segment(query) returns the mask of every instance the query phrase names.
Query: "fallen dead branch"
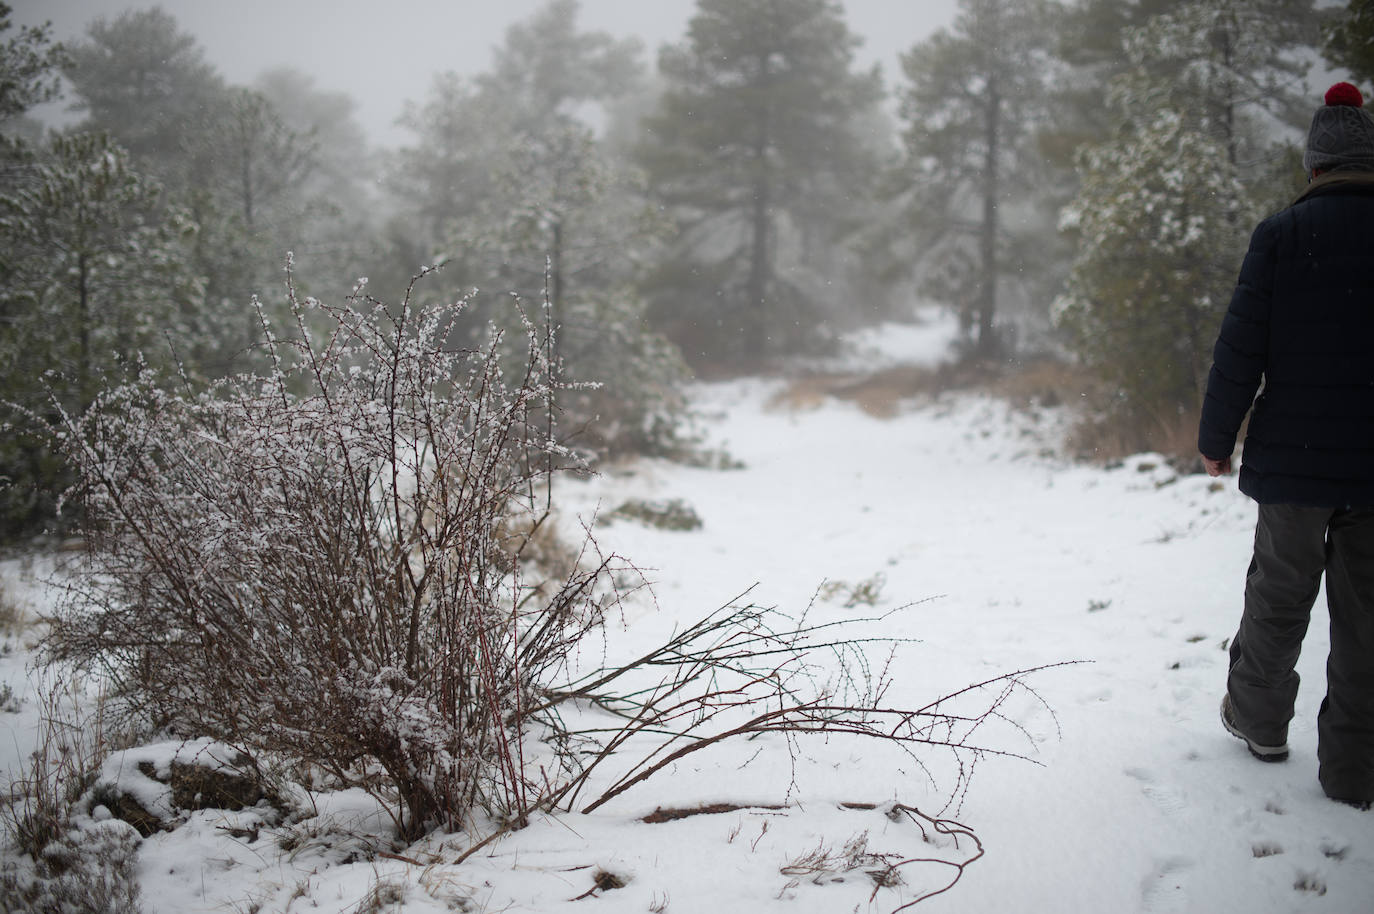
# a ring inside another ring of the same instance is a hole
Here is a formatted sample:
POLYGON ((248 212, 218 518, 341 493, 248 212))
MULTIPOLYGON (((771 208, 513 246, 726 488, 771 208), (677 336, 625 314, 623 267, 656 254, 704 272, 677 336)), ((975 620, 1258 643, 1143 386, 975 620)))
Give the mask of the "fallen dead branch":
POLYGON ((547 711, 569 701, 584 704, 614 718, 607 726, 564 727, 558 738, 583 745, 591 758, 567 785, 566 805, 573 807, 593 770, 629 760, 601 793, 580 809, 589 813, 683 758, 731 740, 780 733, 793 748, 802 737, 844 735, 876 740, 898 746, 930 775, 917 750, 937 749, 955 758, 957 775, 949 794, 955 802, 962 797, 977 762, 992 755, 1030 761, 1028 753, 1006 747, 1008 734, 1031 746, 1030 735, 1004 711, 1011 697, 1024 694, 1049 709, 1027 679, 1063 663, 1014 671, 972 684, 917 708, 896 708, 883 702, 890 685, 891 639, 863 637, 856 631, 867 619, 815 624, 776 625, 787 618, 776 611, 734 601, 656 649, 620 667, 595 673, 549 696, 547 711), (872 666, 867 651, 876 646, 890 650, 882 667, 872 666), (979 738, 992 724, 1000 724, 997 737, 979 738), (628 753, 633 742, 643 748, 628 753))
POLYGON ((718 803, 686 808, 668 808, 658 807, 651 813, 641 818, 640 821, 649 824, 658 824, 671 821, 675 821, 699 815, 721 814, 748 809, 780 810, 786 808, 780 805, 718 803))
MULTIPOLYGON (((903 815, 920 827, 924 838, 928 839, 927 824, 933 833, 939 836, 952 838, 957 850, 960 838, 965 838, 974 845, 974 853, 963 861, 954 861, 936 857, 910 858, 893 863, 888 867, 887 876, 896 880, 898 870, 910 865, 927 864, 952 868, 954 872, 951 880, 941 888, 927 892, 895 909, 892 914, 909 909, 923 901, 949 891, 963 876, 965 869, 984 855, 984 847, 977 835, 966 826, 954 820, 929 816, 916 808, 902 804, 895 804, 888 815, 895 817, 903 815)), ((870 897, 871 902, 876 896, 878 889, 891 882, 878 881, 870 897)))

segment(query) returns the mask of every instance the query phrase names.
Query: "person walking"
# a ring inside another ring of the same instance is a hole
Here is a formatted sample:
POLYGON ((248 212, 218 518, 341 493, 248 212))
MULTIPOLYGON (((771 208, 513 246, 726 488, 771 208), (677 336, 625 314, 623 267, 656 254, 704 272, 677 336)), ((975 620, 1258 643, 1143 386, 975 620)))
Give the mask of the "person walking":
POLYGON ((1294 669, 1324 575, 1330 619, 1327 691, 1318 715, 1318 779, 1327 797, 1367 810, 1374 799, 1374 123, 1356 86, 1338 82, 1314 114, 1303 160, 1310 184, 1290 207, 1260 223, 1254 232, 1215 346, 1199 426, 1199 449, 1209 475, 1231 474, 1235 441, 1247 412, 1251 416, 1241 457, 1239 488, 1259 504, 1253 555, 1245 582, 1243 616, 1229 647, 1230 666, 1221 711, 1223 726, 1262 761, 1282 761, 1288 757, 1287 735, 1300 680, 1294 669))

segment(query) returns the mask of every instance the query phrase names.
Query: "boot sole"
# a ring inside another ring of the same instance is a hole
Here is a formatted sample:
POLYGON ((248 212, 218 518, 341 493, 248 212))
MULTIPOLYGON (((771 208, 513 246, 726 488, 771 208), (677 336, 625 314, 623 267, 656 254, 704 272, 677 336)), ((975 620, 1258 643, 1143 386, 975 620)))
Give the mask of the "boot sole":
POLYGON ((1252 756, 1261 761, 1268 763, 1284 762, 1289 757, 1289 750, 1287 746, 1268 746, 1254 742, 1236 727, 1229 718, 1229 696, 1225 696, 1222 702, 1220 718, 1226 731, 1244 742, 1252 756))

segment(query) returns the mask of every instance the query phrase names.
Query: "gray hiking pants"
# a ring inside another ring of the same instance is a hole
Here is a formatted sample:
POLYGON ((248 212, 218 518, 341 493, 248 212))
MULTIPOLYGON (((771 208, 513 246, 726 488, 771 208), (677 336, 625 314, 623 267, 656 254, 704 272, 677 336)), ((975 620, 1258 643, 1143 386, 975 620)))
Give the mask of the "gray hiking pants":
POLYGON ((1243 619, 1230 647, 1228 686, 1236 725, 1254 741, 1271 746, 1285 744, 1299 683, 1295 667, 1324 572, 1331 628, 1326 693, 1318 717, 1319 780, 1328 796, 1361 800, 1374 799, 1374 509, 1338 509, 1260 504, 1253 556, 1247 576, 1243 619))

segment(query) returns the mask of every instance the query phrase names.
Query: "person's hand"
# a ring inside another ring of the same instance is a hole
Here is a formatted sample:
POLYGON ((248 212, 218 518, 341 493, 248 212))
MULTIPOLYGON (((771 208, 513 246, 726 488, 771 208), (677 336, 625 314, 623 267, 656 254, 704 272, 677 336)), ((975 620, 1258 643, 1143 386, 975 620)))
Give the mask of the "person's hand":
POLYGON ((1231 474, 1232 470, 1232 462, 1229 456, 1220 460, 1215 460, 1204 455, 1202 457, 1204 465, 1209 476, 1214 477, 1231 474))

